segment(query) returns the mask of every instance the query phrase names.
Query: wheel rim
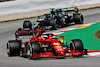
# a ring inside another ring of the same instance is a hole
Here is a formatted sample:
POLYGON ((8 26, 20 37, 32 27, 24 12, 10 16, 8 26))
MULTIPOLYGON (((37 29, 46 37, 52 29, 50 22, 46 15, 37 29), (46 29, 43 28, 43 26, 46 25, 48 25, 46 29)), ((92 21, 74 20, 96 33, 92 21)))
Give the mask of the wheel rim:
POLYGON ((29 49, 27 53, 29 57, 30 54, 30 50, 29 49))
POLYGON ((55 25, 55 29, 57 29, 57 25, 55 25))
POLYGON ((7 45, 7 53, 10 57, 10 46, 8 42, 7 45))
POLYGON ((27 53, 29 59, 33 58, 32 57, 32 49, 31 44, 28 48, 27 53))
POLYGON ((83 23, 83 16, 81 14, 81 19, 83 23))
POLYGON ((80 14, 80 23, 82 23, 82 18, 80 14))
POLYGON ((23 55, 22 51, 20 51, 20 55, 18 56, 22 56, 23 55))
POLYGON ((83 17, 84 16, 80 15, 80 23, 83 23, 83 17))
POLYGON ((75 46, 73 41, 69 42, 72 44, 73 50, 75 50, 75 46))

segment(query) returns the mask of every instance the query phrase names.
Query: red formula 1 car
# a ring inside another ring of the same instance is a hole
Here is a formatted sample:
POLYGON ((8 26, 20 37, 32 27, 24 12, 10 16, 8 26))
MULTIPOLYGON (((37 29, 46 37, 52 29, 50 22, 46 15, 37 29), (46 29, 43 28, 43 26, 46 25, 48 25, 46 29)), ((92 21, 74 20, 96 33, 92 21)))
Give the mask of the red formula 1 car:
MULTIPOLYGON (((70 47, 69 49, 67 44, 65 44, 61 43, 57 38, 53 38, 53 34, 41 34, 43 35, 39 35, 35 37, 33 37, 28 41, 22 42, 22 40, 17 40, 19 39, 13 40, 8 41, 7 46, 7 52, 8 56, 13 56, 17 55, 24 56, 28 57, 30 59, 34 59, 45 58, 49 58, 53 57, 58 58, 66 57, 75 56, 81 56, 86 54, 87 56, 87 50, 83 48, 83 44, 81 40, 77 39, 71 41, 70 43, 70 47), (65 46, 67 48, 62 48, 65 46)), ((63 39, 64 39, 62 35, 61 37, 63 39)), ((17 34, 19 34, 18 32, 17 34)))

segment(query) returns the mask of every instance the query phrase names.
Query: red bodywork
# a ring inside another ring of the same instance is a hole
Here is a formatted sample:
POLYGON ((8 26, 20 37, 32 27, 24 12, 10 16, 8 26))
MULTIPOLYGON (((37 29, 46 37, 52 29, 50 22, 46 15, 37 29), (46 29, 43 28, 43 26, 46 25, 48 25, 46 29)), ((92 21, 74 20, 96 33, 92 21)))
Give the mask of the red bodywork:
POLYGON ((84 50, 82 51, 77 51, 68 49, 64 49, 60 42, 59 42, 57 38, 53 38, 52 36, 49 36, 48 39, 46 39, 41 36, 36 36, 38 37, 33 38, 35 37, 31 38, 32 39, 28 42, 33 42, 38 41, 40 43, 40 47, 44 46, 45 44, 45 46, 48 45, 47 49, 48 48, 52 48, 52 46, 55 50, 56 52, 56 56, 52 51, 42 52, 41 54, 41 52, 37 54, 38 53, 33 52, 33 58, 39 59, 37 58, 39 57, 46 58, 57 57, 55 58, 67 57, 74 56, 78 56, 86 54, 84 50))
MULTIPOLYGON (((16 31, 15 36, 16 34, 16 39, 20 37, 19 36, 29 35, 33 35, 34 32, 35 34, 39 33, 37 34, 42 36, 37 36, 31 38, 31 40, 25 42, 25 43, 38 42, 39 42, 40 46, 40 47, 47 46, 47 48, 54 48, 55 52, 55 53, 51 51, 42 52, 38 53, 33 52, 33 58, 38 59, 38 57, 46 58, 57 57, 55 58, 67 57, 74 56, 78 56, 86 54, 87 53, 83 50, 84 51, 77 51, 68 49, 64 49, 60 42, 59 42, 57 38, 53 38, 52 34, 51 36, 50 34, 47 39, 46 37, 45 39, 44 35, 42 35, 42 32, 45 32, 45 30, 38 30, 37 32, 37 28, 36 30, 29 30, 31 31, 27 30, 24 30, 16 31)), ((29 47, 25 44, 24 48, 24 52, 27 52, 27 47, 29 47)))
POLYGON ((44 32, 46 31, 42 29, 36 29, 34 30, 24 30, 16 31, 15 34, 16 39, 20 37, 18 36, 24 36, 27 35, 25 36, 30 35, 36 34, 35 35, 37 34, 40 35, 44 32))

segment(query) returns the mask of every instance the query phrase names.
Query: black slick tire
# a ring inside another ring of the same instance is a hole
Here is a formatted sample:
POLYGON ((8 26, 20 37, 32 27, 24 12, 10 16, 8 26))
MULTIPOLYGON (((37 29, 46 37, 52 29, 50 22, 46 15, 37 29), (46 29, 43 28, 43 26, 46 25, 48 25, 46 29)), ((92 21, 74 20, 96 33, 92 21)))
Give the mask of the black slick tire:
POLYGON ((31 30, 32 28, 32 23, 28 20, 27 20, 23 22, 23 29, 28 28, 31 30))
POLYGON ((84 18, 82 14, 80 12, 79 14, 75 14, 73 15, 73 19, 76 25, 77 24, 83 24, 84 18))
POLYGON ((81 40, 79 39, 74 39, 76 40, 72 40, 70 43, 70 50, 74 50, 83 51, 84 47, 83 49, 83 44, 81 40))
POLYGON ((10 40, 9 42, 8 40, 7 47, 7 53, 9 57, 12 56, 19 56, 20 52, 21 45, 19 41, 14 40, 10 40))
POLYGON ((31 61, 31 59, 35 59, 37 58, 33 58, 33 52, 37 53, 37 55, 40 51, 40 44, 37 42, 33 42, 29 44, 27 50, 27 56, 31 61))

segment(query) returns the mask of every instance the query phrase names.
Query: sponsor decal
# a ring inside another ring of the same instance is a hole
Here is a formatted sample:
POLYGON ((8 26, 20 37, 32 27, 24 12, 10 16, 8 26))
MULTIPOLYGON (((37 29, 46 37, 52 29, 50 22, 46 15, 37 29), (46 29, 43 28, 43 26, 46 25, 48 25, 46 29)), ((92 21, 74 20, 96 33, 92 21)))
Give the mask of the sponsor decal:
POLYGON ((49 57, 49 55, 40 55, 40 57, 49 57))
POLYGON ((50 45, 43 45, 40 47, 48 47, 50 45))
POLYGON ((69 53, 64 54, 67 56, 69 56, 69 53))
POLYGON ((56 44, 55 42, 52 44, 56 45, 60 45, 61 44, 57 42, 56 44))
POLYGON ((73 53, 73 55, 78 55, 82 53, 80 53, 73 53))
POLYGON ((54 46, 57 48, 61 48, 61 46, 54 46))

